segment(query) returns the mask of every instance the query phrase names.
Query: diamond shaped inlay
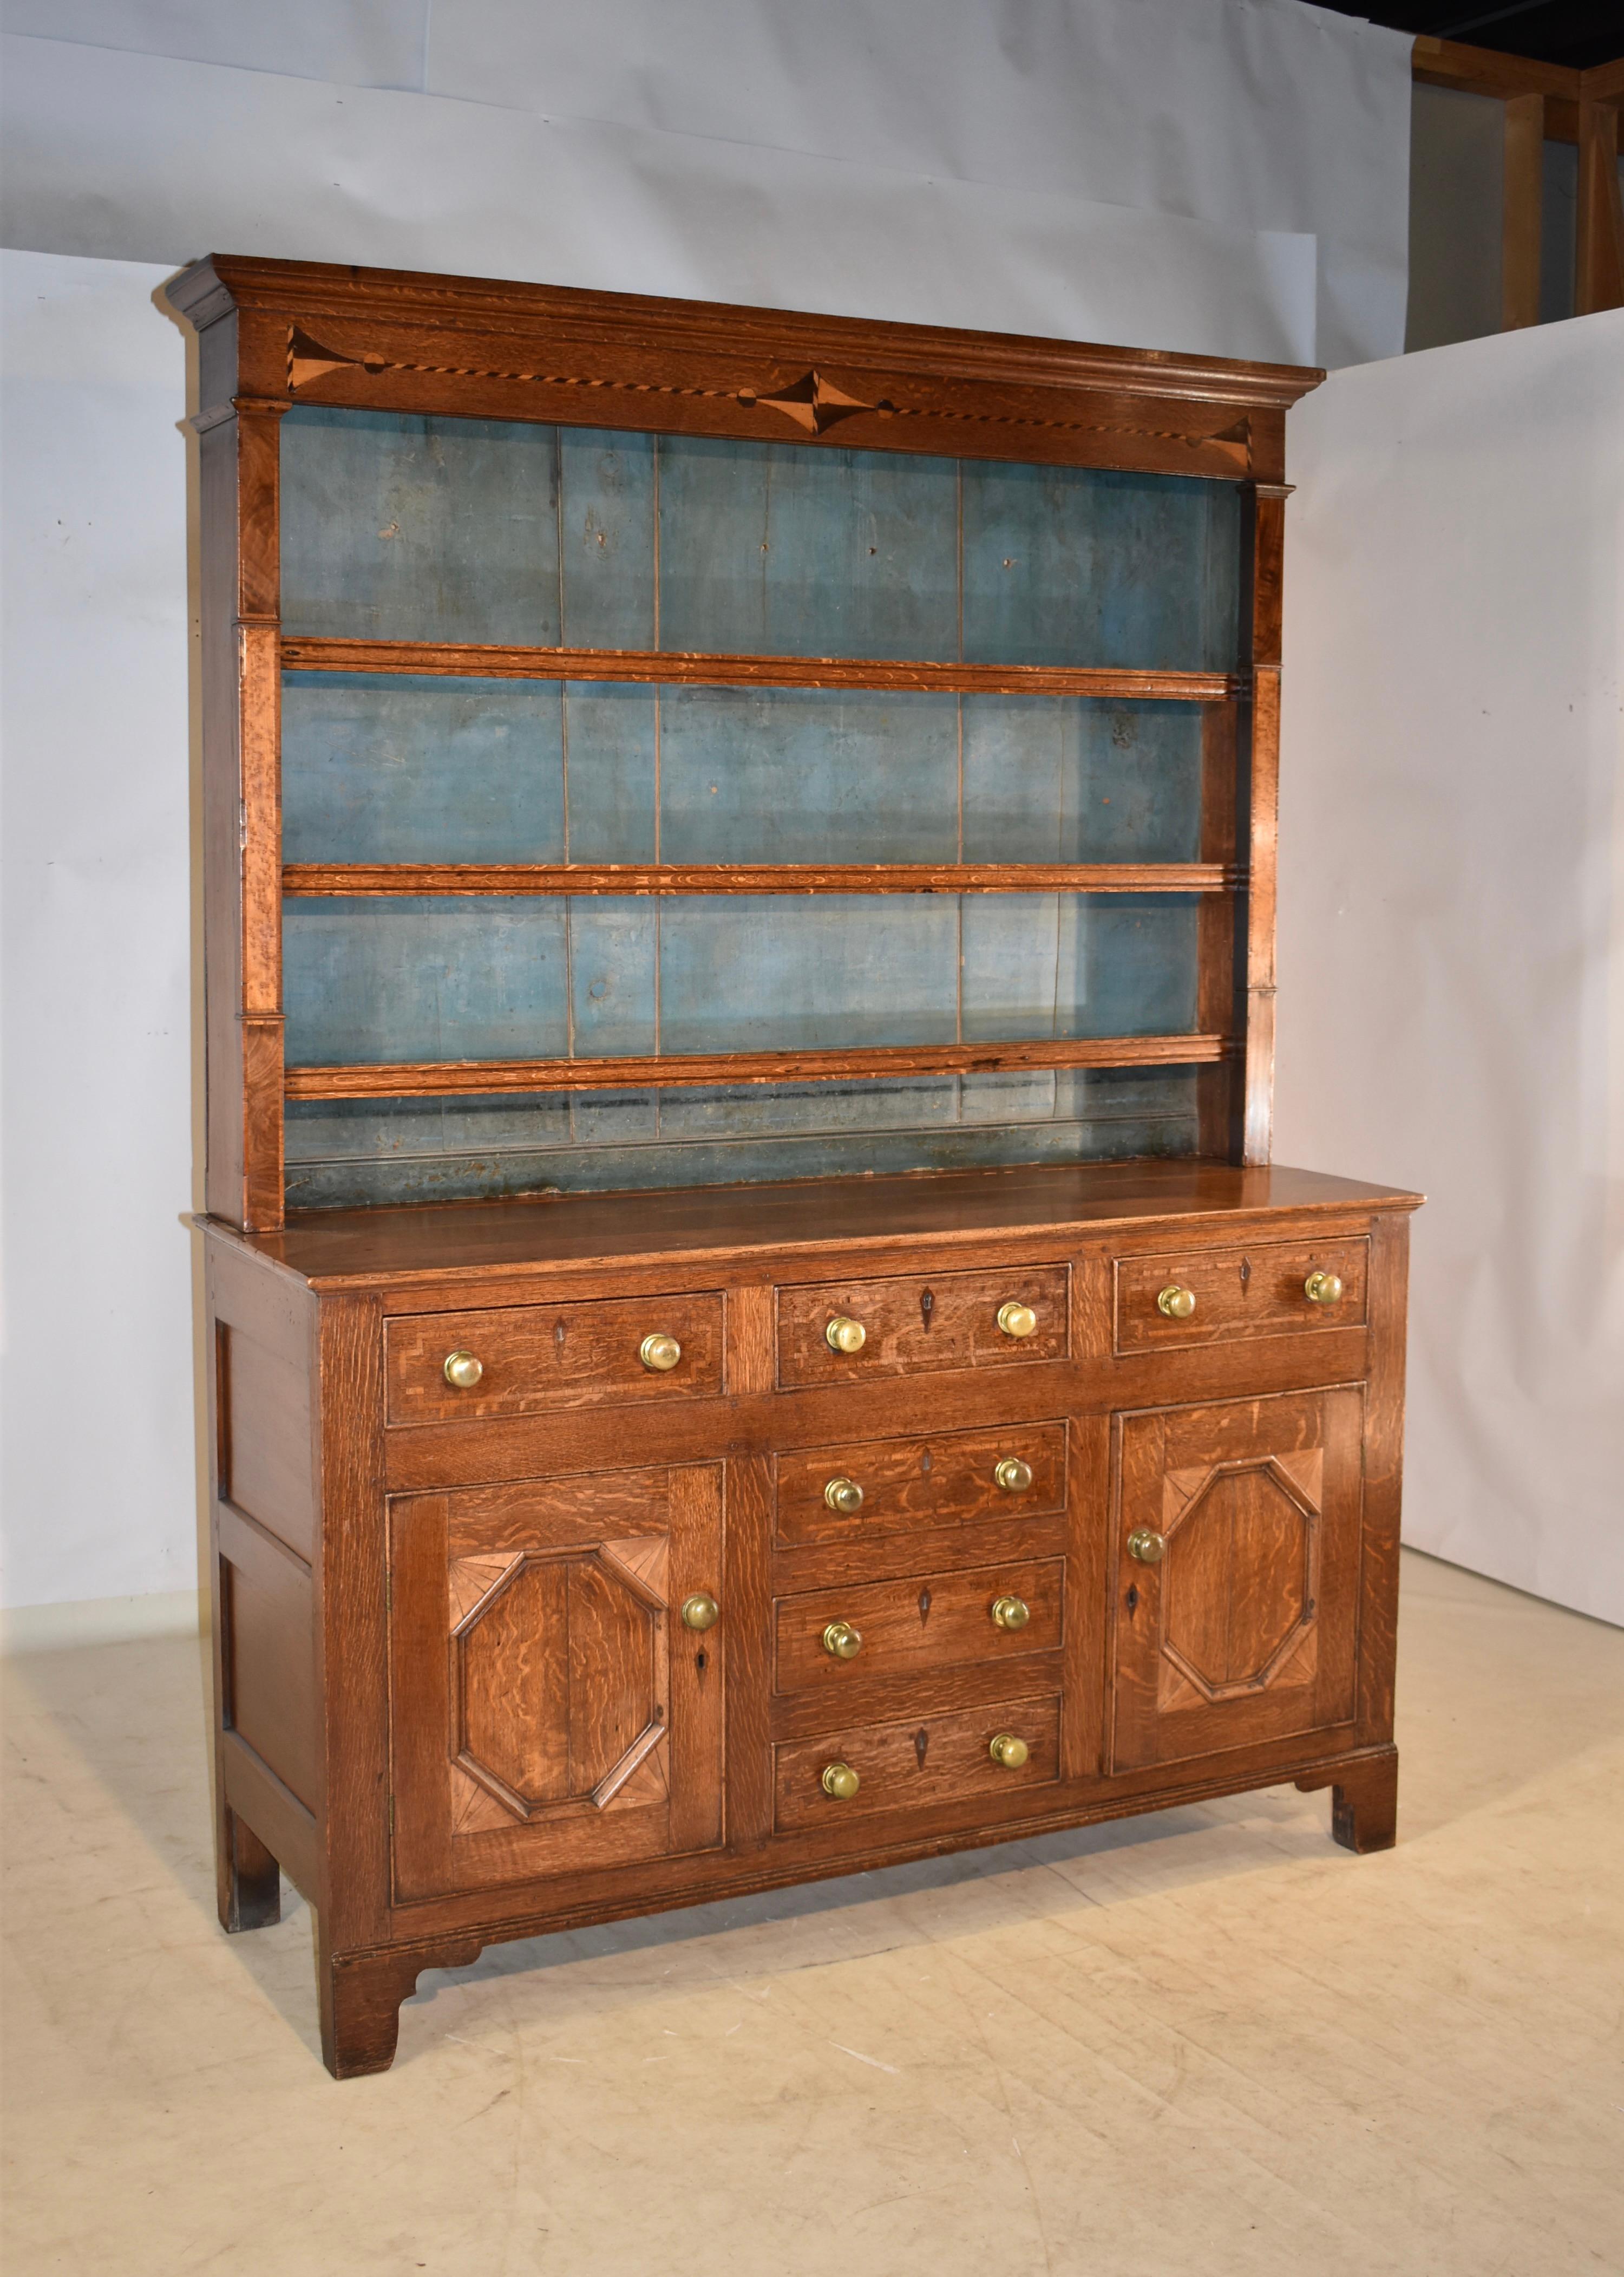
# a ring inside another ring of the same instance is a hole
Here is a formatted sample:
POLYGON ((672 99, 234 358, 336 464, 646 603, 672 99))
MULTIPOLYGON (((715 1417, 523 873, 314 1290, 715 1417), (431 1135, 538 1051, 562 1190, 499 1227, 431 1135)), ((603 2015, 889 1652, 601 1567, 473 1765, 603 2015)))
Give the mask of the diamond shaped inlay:
POLYGON ((890 412, 892 406, 887 402, 870 403, 846 394, 814 369, 801 379, 770 395, 757 396, 753 390, 740 390, 740 401, 778 412, 810 434, 820 436, 844 420, 867 411, 890 412))

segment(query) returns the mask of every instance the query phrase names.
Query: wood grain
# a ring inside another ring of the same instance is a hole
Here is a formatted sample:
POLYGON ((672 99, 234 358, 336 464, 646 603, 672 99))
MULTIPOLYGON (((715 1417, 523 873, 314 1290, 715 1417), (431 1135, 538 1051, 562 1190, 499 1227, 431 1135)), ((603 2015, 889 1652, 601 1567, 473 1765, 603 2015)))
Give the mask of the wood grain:
POLYGON ((1115 1268, 1115 1349, 1119 1353, 1185 1348, 1221 1340, 1302 1332, 1316 1333, 1365 1322, 1369 1242, 1357 1239, 1301 1244, 1263 1242, 1245 1249, 1203 1249, 1118 1260, 1115 1268), (1175 1284, 1187 1288, 1196 1297, 1195 1311, 1187 1320, 1164 1316, 1157 1302, 1161 1289, 1175 1284), (1339 1276, 1344 1291, 1335 1305, 1322 1305, 1309 1300, 1304 1284, 1311 1274, 1324 1271, 1339 1276))
POLYGON ((391 1426, 474 1420, 609 1399, 676 1401, 715 1396, 722 1382, 722 1298, 718 1296, 681 1296, 421 1316, 391 1320, 386 1331, 387 1415, 391 1426), (677 1367, 664 1373, 648 1369, 639 1355, 643 1339, 654 1332, 675 1336, 682 1350, 677 1367), (446 1380, 444 1363, 453 1350, 465 1350, 479 1359, 485 1371, 475 1388, 461 1391, 446 1380))
POLYGON ((1624 305, 1624 200, 1619 176, 1620 90, 1604 97, 1599 74, 1583 73, 1578 112, 1579 174, 1575 313, 1581 316, 1624 305))
MULTIPOLYGON (((721 1261, 773 1260, 785 1278, 798 1275, 797 1256, 848 1247, 877 1253, 922 1242, 945 1251, 963 1244, 1013 1244, 1012 1262, 1036 1238, 1085 1240, 1110 1230, 1127 1240, 1169 1218, 1187 1238, 1203 1218, 1215 1241, 1255 1238, 1252 1222, 1282 1238, 1355 1230, 1325 1222, 1379 1208, 1415 1209, 1418 1194, 1279 1165, 1241 1166, 1214 1161, 1155 1160, 1125 1163, 1050 1165, 930 1176, 770 1183, 747 1186, 307 1213, 278 1231, 249 1237, 209 1221, 210 1239, 290 1270, 325 1293, 345 1288, 444 1290, 448 1309, 465 1309, 451 1291, 558 1268, 615 1273, 687 1258, 708 1277, 721 1261)), ((391 1310, 421 1309, 391 1298, 391 1310)))
POLYGON ((1045 1040, 981 1045, 851 1047, 846 1049, 429 1062, 388 1065, 300 1066, 286 1070, 285 1090, 289 1099, 390 1098, 495 1094, 546 1090, 594 1091, 769 1083, 1066 1068, 1194 1064, 1219 1058, 1227 1047, 1220 1035, 1192 1035, 1045 1040))
POLYGON ((557 895, 662 896, 739 895, 1180 893, 1218 896, 1234 890, 1235 873, 1217 864, 726 864, 684 865, 300 864, 284 866, 283 891, 291 897, 370 897, 479 895, 557 895))
POLYGON ((778 1382, 781 1388, 862 1382, 916 1371, 1030 1365, 1066 1355, 1069 1338, 1067 1271, 1065 1267, 1042 1266, 985 1275, 921 1276, 782 1287, 778 1293, 778 1382), (998 1326, 998 1311, 1008 1301, 1021 1302, 1036 1314, 1036 1329, 1024 1339, 1009 1336, 998 1326), (865 1330, 865 1343, 854 1354, 832 1349, 827 1339, 827 1326, 838 1316, 855 1320, 865 1330))
POLYGON ((515 644, 362 640, 290 634, 280 644, 285 670, 690 685, 835 688, 1062 696, 1123 701, 1166 700, 1204 702, 1226 699, 1237 691, 1235 675, 1218 672, 976 663, 973 662, 525 646, 515 644))
POLYGON ((1119 1771, 1190 1758, 1219 1748, 1354 1723, 1356 1706, 1362 1400, 1357 1389, 1121 1417, 1117 1427, 1112 1768, 1119 1771), (1142 1564, 1127 1554, 1127 1540, 1137 1527, 1162 1534, 1167 1547, 1159 1563, 1142 1564))
POLYGON ((877 1815, 913 1810, 972 1794, 1016 1797, 1053 1783, 1059 1775, 1059 1702, 1051 1697, 1019 1697, 988 1707, 872 1725, 836 1728, 819 1737, 780 1745, 775 1751, 776 1826, 784 1831, 822 1826, 833 1834, 877 1815), (822 1769, 832 1760, 845 1763, 858 1772, 861 1784, 855 1798, 845 1803, 827 1796, 821 1785, 822 1769), (1005 1731, 1026 1740, 1029 1758, 1018 1770, 1009 1770, 993 1761, 990 1750, 991 1739, 1005 1731))
POLYGON ((973 1569, 916 1573, 883 1582, 831 1587, 778 1601, 776 1610, 776 1689, 782 1694, 811 1689, 845 1697, 866 1682, 914 1669, 956 1668, 976 1660, 1003 1664, 1057 1649, 1062 1641, 1064 1561, 1056 1559, 1036 1563, 1014 1560, 973 1569), (861 1634, 858 1657, 846 1662, 831 1656, 822 1641, 827 1625, 850 1623, 861 1634), (990 1617, 993 1603, 1006 1595, 1021 1598, 1031 1615, 1027 1626, 1013 1631, 999 1627, 990 1617))
POLYGON ((776 1460, 776 1540, 781 1547, 858 1546, 899 1533, 973 1524, 993 1534, 1006 1525, 1059 1510, 1065 1501, 1065 1426, 1052 1424, 841 1443, 785 1452, 776 1460), (835 1478, 850 1479, 862 1490, 862 1504, 854 1514, 830 1508, 824 1488, 835 1478), (1002 1489, 994 1474, 999 1463, 1011 1457, 1025 1461, 1031 1472, 1031 1485, 1017 1493, 1002 1489))
POLYGON ((1545 99, 1542 94, 1531 93, 1509 98, 1504 105, 1504 146, 1502 236, 1502 330, 1523 328, 1539 322, 1543 179, 1545 99))

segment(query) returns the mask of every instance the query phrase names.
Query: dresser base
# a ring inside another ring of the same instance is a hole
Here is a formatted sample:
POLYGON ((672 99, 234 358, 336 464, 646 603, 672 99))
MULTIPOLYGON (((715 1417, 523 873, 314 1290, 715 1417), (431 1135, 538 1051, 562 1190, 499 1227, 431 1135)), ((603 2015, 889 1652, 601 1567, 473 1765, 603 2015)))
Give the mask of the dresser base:
POLYGON ((1195 1162, 1083 1169, 337 1216, 265 1237, 209 1232, 221 1923, 235 1933, 277 1920, 278 1866, 315 1910, 324 2052, 338 2077, 385 2068, 420 1971, 469 1964, 485 1946, 1284 1785, 1331 1789, 1333 1837, 1360 1853, 1393 1842, 1397 1758, 1392 1743, 1407 1197, 1304 1174, 1195 1162))

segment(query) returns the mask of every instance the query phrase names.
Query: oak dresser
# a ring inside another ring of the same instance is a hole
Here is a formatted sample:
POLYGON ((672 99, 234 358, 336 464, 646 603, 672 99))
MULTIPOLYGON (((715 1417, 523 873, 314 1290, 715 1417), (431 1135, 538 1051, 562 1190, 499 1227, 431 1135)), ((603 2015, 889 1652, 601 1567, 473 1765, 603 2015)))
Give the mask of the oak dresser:
POLYGON ((197 331, 203 652, 208 1288, 220 1913, 231 1931, 277 1919, 280 1869, 315 1908, 323 2050, 338 2076, 386 2068, 419 1971, 470 1961, 486 1944, 1286 1781, 1332 1791, 1332 1832, 1357 1851, 1394 1839, 1393 1701, 1408 1194, 1270 1165, 1284 411, 1319 375, 1277 367, 461 279, 215 257, 169 288, 197 331))

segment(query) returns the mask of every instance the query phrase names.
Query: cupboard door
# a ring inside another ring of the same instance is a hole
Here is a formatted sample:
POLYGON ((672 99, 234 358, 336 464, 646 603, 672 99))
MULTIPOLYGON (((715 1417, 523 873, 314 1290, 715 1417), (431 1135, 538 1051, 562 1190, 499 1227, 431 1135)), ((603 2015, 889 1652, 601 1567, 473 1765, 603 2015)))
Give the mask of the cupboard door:
POLYGON ((1115 1772, 1275 1740, 1351 1721, 1355 1713, 1362 1501, 1362 1392, 1347 1388, 1131 1414, 1115 1418, 1113 1714, 1111 1764, 1115 1772))
POLYGON ((722 1840, 725 1612, 708 1629, 686 1626, 681 1610, 690 1597, 721 1597, 723 1492, 719 1465, 575 1475, 496 1488, 394 1498, 390 1512, 391 1702, 394 1877, 398 1898, 422 1898, 706 1848, 722 1840))

